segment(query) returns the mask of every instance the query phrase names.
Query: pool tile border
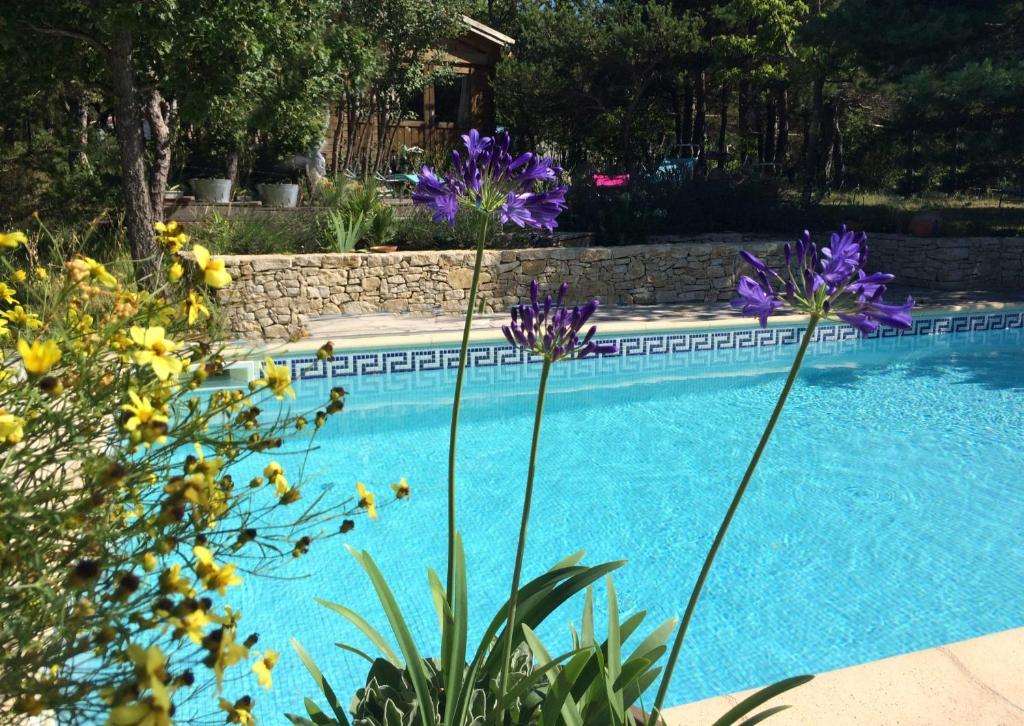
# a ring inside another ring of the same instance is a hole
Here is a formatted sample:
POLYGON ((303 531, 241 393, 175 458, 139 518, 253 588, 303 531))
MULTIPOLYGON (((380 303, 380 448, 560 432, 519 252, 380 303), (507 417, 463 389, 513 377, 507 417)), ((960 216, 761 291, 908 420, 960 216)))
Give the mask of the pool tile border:
MULTIPOLYGON (((359 351, 339 353, 324 361, 311 357, 279 357, 274 362, 290 367, 293 380, 316 380, 451 369, 458 367, 459 350, 455 347, 432 347, 385 351, 359 351)), ((617 343, 618 351, 613 357, 647 356, 737 350, 797 344, 807 325, 780 325, 779 327, 718 330, 700 330, 665 333, 628 334, 602 337, 617 343)), ((863 337, 869 339, 992 331, 1024 328, 1024 310, 1009 311, 922 315, 916 318, 908 331, 885 328, 863 337)), ((466 367, 477 368, 512 366, 538 362, 539 358, 504 344, 470 346, 466 367)), ((860 334, 851 326, 844 324, 824 324, 815 329, 815 343, 834 343, 857 338, 860 334)))

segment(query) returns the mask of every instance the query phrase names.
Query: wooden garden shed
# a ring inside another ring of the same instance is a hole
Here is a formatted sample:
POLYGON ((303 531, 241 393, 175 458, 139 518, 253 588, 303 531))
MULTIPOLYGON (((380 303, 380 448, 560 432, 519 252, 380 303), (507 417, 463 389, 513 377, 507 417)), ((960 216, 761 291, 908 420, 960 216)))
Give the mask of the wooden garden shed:
POLYGON ((383 155, 383 159, 395 154, 403 147, 417 147, 428 150, 436 146, 450 147, 472 127, 491 133, 496 125, 493 86, 494 69, 503 52, 514 43, 514 39, 465 15, 461 18, 465 31, 449 43, 444 53, 444 60, 451 65, 454 75, 451 80, 424 88, 422 93, 409 100, 406 118, 390 129, 392 133, 379 135, 374 122, 356 122, 359 128, 349 133, 349 120, 343 117, 339 120, 339 109, 332 109, 329 133, 329 138, 334 140, 326 154, 329 167, 334 169, 333 157, 357 156, 343 146, 347 141, 356 138, 363 157, 372 156, 374 139, 390 136, 390 148, 383 155))

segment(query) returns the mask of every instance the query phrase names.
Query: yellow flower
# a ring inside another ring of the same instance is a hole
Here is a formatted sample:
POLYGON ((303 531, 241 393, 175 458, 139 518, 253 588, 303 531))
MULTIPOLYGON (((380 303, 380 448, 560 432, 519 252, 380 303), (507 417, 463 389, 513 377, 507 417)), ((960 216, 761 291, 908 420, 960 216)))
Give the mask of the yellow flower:
POLYGON ((259 684, 263 687, 268 690, 272 687, 272 678, 271 671, 276 664, 280 656, 279 652, 268 650, 252 665, 252 670, 257 676, 259 684))
POLYGON ((48 279, 49 275, 47 270, 43 267, 36 267, 34 270, 35 275, 38 279, 43 280, 48 279))
POLYGON ((24 366, 28 374, 38 376, 46 374, 60 359, 62 354, 60 349, 54 341, 50 340, 43 342, 36 340, 30 344, 22 338, 18 338, 17 347, 24 366))
POLYGON ((366 509, 368 516, 372 519, 377 520, 378 516, 375 501, 375 496, 372 492, 368 491, 362 483, 358 481, 357 486, 358 506, 362 508, 366 509))
POLYGON ((158 562, 156 556, 151 552, 146 552, 143 556, 143 567, 145 571, 149 572, 153 571, 156 567, 158 562))
POLYGON ((225 269, 225 264, 223 260, 212 259, 208 250, 201 245, 196 245, 192 248, 195 260, 200 269, 204 272, 204 279, 206 284, 213 288, 221 288, 226 286, 231 283, 232 279, 230 275, 225 269))
POLYGON ((169 266, 168 273, 168 279, 170 283, 175 283, 184 275, 184 269, 180 263, 176 261, 169 266))
POLYGON ((0 300, 2 300, 8 304, 13 304, 17 301, 14 297, 15 290, 5 283, 0 281, 0 300))
POLYGON ((223 698, 220 699, 219 704, 220 709, 228 713, 227 723, 238 724, 245 726, 257 723, 251 711, 252 707, 252 699, 246 695, 233 703, 223 698))
POLYGON ((222 596, 226 595, 227 588, 242 583, 244 579, 234 574, 236 569, 234 564, 219 566, 214 562, 212 554, 208 548, 198 545, 192 549, 197 559, 196 572, 200 579, 208 590, 215 590, 222 596))
POLYGON ((182 372, 183 361, 172 353, 181 345, 166 338, 164 328, 160 326, 151 327, 144 329, 138 326, 132 326, 130 332, 132 340, 141 350, 134 351, 134 361, 140 365, 150 365, 155 375, 161 380, 166 380, 171 374, 178 375, 182 372))
POLYGON ((154 226, 159 235, 161 243, 169 253, 174 254, 181 250, 184 244, 189 240, 189 236, 182 231, 179 225, 176 221, 171 221, 166 223, 161 222, 157 222, 154 226))
POLYGON ((15 231, 16 232, 0 233, 0 247, 9 248, 13 249, 20 244, 24 244, 28 242, 28 238, 23 232, 15 231))
POLYGON ((25 423, 23 418, 7 413, 4 409, 0 409, 0 440, 11 445, 19 443, 22 439, 24 435, 23 427, 25 423))
POLYGON ((205 610, 198 606, 194 611, 180 618, 170 618, 170 622, 176 631, 175 635, 187 635, 193 643, 200 645, 205 634, 205 629, 212 621, 205 610))
POLYGON ((140 397, 133 389, 128 391, 132 403, 122 405, 121 409, 132 414, 130 418, 123 424, 125 430, 134 434, 133 439, 136 443, 140 441, 147 447, 154 443, 165 443, 169 418, 165 415, 163 407, 155 407, 149 397, 144 396, 140 397))
POLYGON ((12 278, 15 282, 19 283, 24 282, 27 278, 27 274, 24 270, 20 269, 16 269, 12 274, 12 278))
POLYGON ((264 377, 250 382, 250 389, 255 390, 264 386, 269 387, 278 400, 282 400, 287 393, 294 400, 296 396, 294 390, 291 386, 291 375, 290 368, 286 365, 277 366, 269 355, 262 369, 264 377))
POLYGON ((189 598, 195 597, 195 591, 189 582, 180 576, 181 564, 174 564, 160 574, 159 581, 161 592, 168 594, 177 593, 189 598))
POLYGON ((37 315, 26 311, 21 305, 15 305, 12 309, 7 311, 2 314, 4 318, 12 324, 29 329, 36 330, 43 326, 37 315))
POLYGON ((110 726, 172 726, 172 722, 168 708, 157 703, 155 697, 150 697, 140 701, 118 706, 112 709, 107 722, 110 726))
POLYGON ((277 461, 271 461, 265 468, 263 473, 268 480, 272 480, 275 476, 283 474, 283 469, 277 461))
MULTIPOLYGON (((166 684, 169 679, 166 669, 167 658, 158 646, 152 645, 145 649, 133 642, 128 648, 127 654, 135 667, 136 680, 140 688, 144 689, 148 688, 152 694, 149 700, 151 708, 150 713, 157 712, 167 713, 170 709, 170 692, 166 684)), ((126 720, 118 723, 158 723, 158 721, 135 721, 126 720)))
POLYGON ((248 657, 248 648, 235 642, 235 632, 233 626, 226 625, 220 629, 221 637, 220 641, 212 651, 214 662, 212 668, 215 673, 218 691, 222 685, 224 670, 248 657))
POLYGON ((210 310, 203 304, 203 298, 193 290, 190 290, 187 297, 183 302, 183 310, 187 315, 188 324, 192 326, 201 314, 205 317, 210 317, 210 310))
POLYGON ((114 288, 118 285, 116 278, 107 271, 104 265, 91 258, 83 256, 81 259, 86 267, 88 275, 91 279, 109 288, 114 288))
POLYGON ((404 477, 399 480, 398 484, 392 482, 391 487, 394 492, 397 499, 403 499, 410 496, 411 491, 406 479, 404 477))

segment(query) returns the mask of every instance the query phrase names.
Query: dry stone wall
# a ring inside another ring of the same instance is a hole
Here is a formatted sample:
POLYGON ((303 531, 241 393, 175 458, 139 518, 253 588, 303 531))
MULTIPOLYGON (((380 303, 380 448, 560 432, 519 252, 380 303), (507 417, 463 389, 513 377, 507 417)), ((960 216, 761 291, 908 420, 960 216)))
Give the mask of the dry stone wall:
MULTIPOLYGON (((223 257, 235 283, 218 294, 221 307, 236 335, 253 340, 279 340, 299 335, 308 319, 333 314, 378 312, 463 313, 472 279, 474 251, 438 251, 382 254, 335 254, 235 256, 223 257)), ((550 287, 569 279, 576 297, 598 297, 606 304, 662 304, 724 301, 733 297, 736 280, 744 268, 736 253, 743 247, 775 264, 781 263, 782 242, 727 234, 694 238, 661 238, 663 243, 605 248, 553 248, 485 251, 480 286, 484 310, 501 311, 525 298, 533 278, 550 287)), ((872 237, 872 268, 894 272, 903 284, 948 289, 1024 289, 1024 239, 920 239, 900 237, 872 237)))
POLYGON ((981 290, 1024 291, 1024 237, 924 238, 900 236, 874 235, 869 238, 871 268, 896 273, 901 285, 946 290, 981 290))

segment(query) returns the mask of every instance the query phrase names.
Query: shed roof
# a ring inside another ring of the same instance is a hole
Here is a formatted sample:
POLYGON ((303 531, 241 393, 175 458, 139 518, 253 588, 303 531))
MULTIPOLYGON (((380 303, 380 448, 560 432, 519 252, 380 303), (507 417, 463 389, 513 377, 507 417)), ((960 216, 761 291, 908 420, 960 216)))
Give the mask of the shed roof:
POLYGON ((504 34, 497 30, 464 14, 461 19, 471 33, 484 39, 495 45, 502 47, 515 44, 515 40, 511 37, 504 34))

